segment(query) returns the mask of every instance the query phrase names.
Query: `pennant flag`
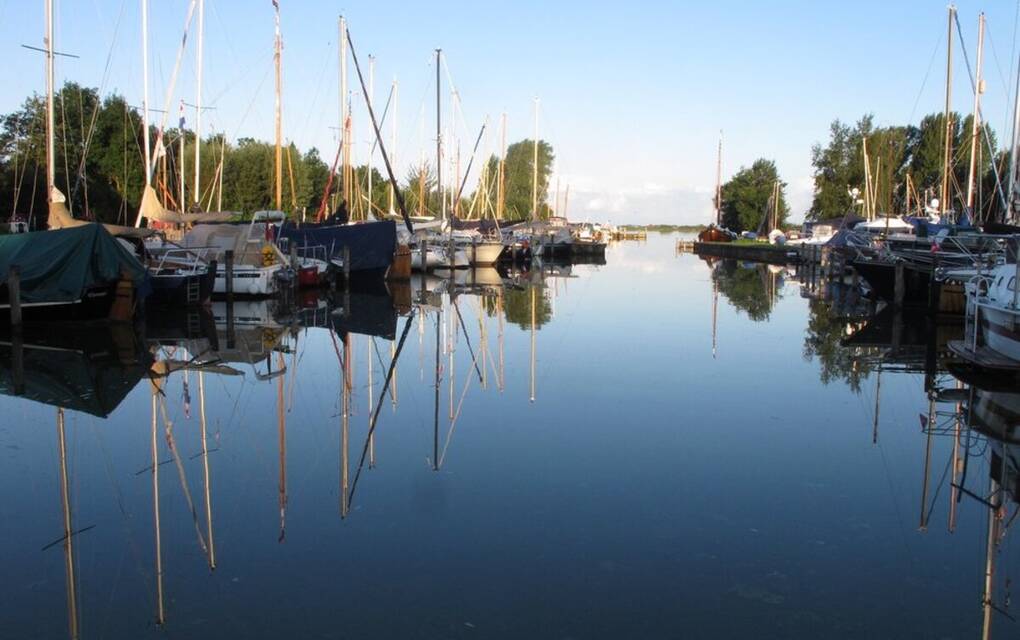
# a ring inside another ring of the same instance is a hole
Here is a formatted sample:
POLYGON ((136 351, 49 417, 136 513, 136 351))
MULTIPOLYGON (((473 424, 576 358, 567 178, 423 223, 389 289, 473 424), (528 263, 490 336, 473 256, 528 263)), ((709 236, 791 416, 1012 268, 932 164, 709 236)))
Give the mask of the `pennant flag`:
POLYGON ((928 417, 924 414, 919 414, 920 425, 922 431, 927 427, 929 422, 928 417))
POLYGON ((182 98, 180 102, 179 111, 179 127, 182 131, 184 128, 186 123, 185 118, 185 105, 182 98))

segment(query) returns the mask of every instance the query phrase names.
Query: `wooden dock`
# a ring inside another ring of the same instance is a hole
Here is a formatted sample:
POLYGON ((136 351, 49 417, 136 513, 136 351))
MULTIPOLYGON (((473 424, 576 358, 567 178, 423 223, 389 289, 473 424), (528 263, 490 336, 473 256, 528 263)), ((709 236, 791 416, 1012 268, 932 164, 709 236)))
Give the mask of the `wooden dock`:
POLYGON ((1005 371, 1016 372, 1020 371, 1020 363, 1005 356, 985 346, 978 346, 975 350, 963 340, 953 340, 948 343, 948 347, 951 353, 970 364, 981 368, 1007 372, 1005 371))
POLYGON ((694 242, 692 249, 694 253, 700 256, 707 256, 781 265, 800 263, 800 256, 795 249, 764 243, 755 243, 733 242, 729 243, 713 242, 694 242))
POLYGON ((628 230, 624 229, 622 230, 618 230, 613 233, 613 240, 647 240, 647 232, 643 230, 628 230))

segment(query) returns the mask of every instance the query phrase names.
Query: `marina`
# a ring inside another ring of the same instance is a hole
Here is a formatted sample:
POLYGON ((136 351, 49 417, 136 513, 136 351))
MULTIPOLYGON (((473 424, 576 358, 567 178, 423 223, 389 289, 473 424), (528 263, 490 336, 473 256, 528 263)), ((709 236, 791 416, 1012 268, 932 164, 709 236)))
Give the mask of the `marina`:
POLYGON ((186 0, 74 3, 36 0, 0 8, 15 76, 0 96, 0 381, 0 637, 31 638, 1014 638, 1020 629, 1011 594, 1020 566, 1013 548, 1020 496, 1020 7, 882 7, 886 20, 934 41, 931 56, 904 56, 903 33, 875 25, 874 43, 850 56, 832 43, 858 38, 859 8, 663 6, 605 14, 572 4, 494 9, 409 5, 390 17, 360 4, 341 16, 313 3, 186 0), (767 55, 707 40, 706 24, 727 26, 733 43, 774 32, 767 55))

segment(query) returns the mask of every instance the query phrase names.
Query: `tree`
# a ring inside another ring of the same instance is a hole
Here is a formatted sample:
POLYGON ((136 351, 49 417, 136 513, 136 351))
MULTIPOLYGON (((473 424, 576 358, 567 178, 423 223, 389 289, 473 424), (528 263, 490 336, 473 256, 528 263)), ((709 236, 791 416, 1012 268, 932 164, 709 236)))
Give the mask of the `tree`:
POLYGON ((789 212, 784 193, 787 184, 779 180, 778 172, 774 161, 759 158, 748 168, 742 168, 727 182, 722 187, 722 209, 723 225, 734 231, 757 230, 764 220, 776 182, 780 183, 779 214, 779 227, 783 224, 789 212))
MULTIPOLYGON (((526 139, 510 145, 507 150, 504 172, 505 204, 504 217, 509 220, 528 220, 532 214, 534 151, 534 140, 526 139)), ((552 145, 545 141, 538 141, 538 206, 537 217, 548 218, 551 210, 547 202, 548 191, 554 156, 552 145)), ((487 172, 491 176, 498 176, 498 157, 492 156, 488 162, 487 172)), ((493 191, 490 195, 495 202, 496 178, 491 181, 493 191)))

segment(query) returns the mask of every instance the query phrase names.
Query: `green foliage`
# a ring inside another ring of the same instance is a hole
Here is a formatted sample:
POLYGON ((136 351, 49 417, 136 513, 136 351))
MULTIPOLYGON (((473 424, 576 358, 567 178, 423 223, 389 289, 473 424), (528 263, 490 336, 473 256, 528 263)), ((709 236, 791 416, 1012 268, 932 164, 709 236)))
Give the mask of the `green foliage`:
MULTIPOLYGON (((946 130, 944 113, 935 113, 924 116, 918 126, 874 127, 873 115, 864 115, 853 127, 836 120, 830 125, 829 141, 825 147, 817 143, 812 149, 815 191, 808 219, 823 219, 845 215, 855 207, 847 190, 858 188, 863 194, 865 187, 864 142, 866 138, 874 188, 876 209, 880 213, 906 213, 908 174, 917 194, 911 194, 911 209, 917 211, 917 196, 925 202, 939 195, 943 179, 942 171, 946 130)), ((962 210, 970 159, 972 116, 961 119, 958 113, 951 113, 949 131, 953 147, 951 186, 952 206, 962 210)), ((988 138, 981 130, 978 141, 978 172, 982 193, 991 194, 989 187, 994 188, 994 172, 993 159, 988 157, 988 144, 994 149, 996 143, 994 133, 988 138)), ((990 196, 987 201, 989 207, 996 204, 990 196)))
POLYGON ((722 187, 722 221, 724 226, 734 231, 757 230, 761 224, 766 214, 775 183, 780 182, 779 221, 780 227, 790 212, 786 202, 785 193, 786 183, 780 181, 777 169, 774 161, 759 158, 748 168, 742 168, 727 182, 722 187))
POLYGON ((536 328, 540 328, 552 319, 552 308, 545 285, 532 284, 523 288, 509 288, 505 289, 504 308, 507 321, 514 324, 525 330, 530 330, 532 319, 532 302, 534 298, 535 320, 536 328))
POLYGON ((778 286, 771 280, 775 276, 768 270, 767 265, 757 264, 750 268, 743 268, 734 260, 724 259, 713 267, 711 274, 713 282, 735 308, 746 313, 751 320, 757 322, 768 320, 778 298, 778 286))
MULTIPOLYGON (((532 215, 534 151, 534 140, 527 139, 512 144, 508 147, 504 171, 505 197, 505 207, 504 218, 508 220, 528 220, 532 215)), ((540 140, 538 144, 538 217, 544 219, 551 215, 552 211, 547 202, 549 186, 554 158, 553 148, 548 142, 540 140)), ((488 175, 494 177, 490 182, 488 198, 495 203, 496 196, 498 169, 498 157, 492 156, 489 160, 487 169, 488 175)))

